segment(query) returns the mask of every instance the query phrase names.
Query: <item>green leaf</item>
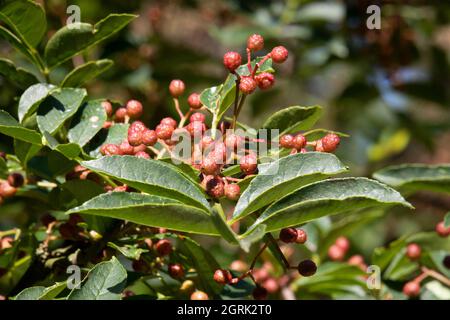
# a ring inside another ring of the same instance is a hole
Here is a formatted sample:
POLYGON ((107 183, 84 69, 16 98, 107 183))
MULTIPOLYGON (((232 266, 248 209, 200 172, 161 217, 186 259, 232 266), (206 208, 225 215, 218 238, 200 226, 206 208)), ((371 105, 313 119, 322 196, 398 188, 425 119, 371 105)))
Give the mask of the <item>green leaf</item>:
POLYGON ((8 43, 34 63, 37 64, 36 58, 26 45, 16 36, 10 31, 0 25, 0 37, 1 37, 7 41, 8 41, 8 43))
POLYGON ((25 89, 37 82, 39 82, 37 78, 33 74, 22 68, 16 67, 12 61, 6 59, 0 58, 0 74, 20 88, 25 89))
POLYGON ((412 164, 404 164, 406 165, 392 166, 378 171, 373 174, 374 178, 395 188, 410 192, 425 190, 448 193, 450 193, 450 165, 446 164, 438 165, 412 164))
POLYGON ((218 284, 213 280, 214 272, 220 267, 212 255, 206 250, 202 248, 199 244, 192 240, 186 237, 177 237, 177 248, 180 252, 188 257, 191 265, 196 269, 200 287, 203 290, 217 294, 222 290, 222 286, 218 284))
POLYGON ((48 84, 39 83, 32 86, 27 89, 22 95, 19 101, 18 112, 18 117, 20 122, 23 123, 23 120, 30 115, 35 112, 39 105, 50 93, 55 87, 55 86, 48 84))
POLYGON ((24 168, 28 167, 27 166, 28 161, 38 153, 42 148, 42 146, 40 145, 33 144, 16 139, 14 141, 14 150, 15 154, 17 157, 21 162, 24 168))
POLYGON ((450 227, 450 212, 448 212, 445 216, 443 222, 444 220, 444 225, 446 228, 450 227))
POLYGON ((92 141, 88 144, 86 148, 89 153, 90 157, 97 157, 101 156, 100 149, 102 145, 107 144, 119 144, 127 138, 128 134, 128 130, 129 124, 116 123, 107 130, 101 130, 99 134, 97 135, 98 139, 93 139, 97 141, 92 141))
POLYGON ((269 207, 265 210, 250 229, 252 229, 260 224, 265 224, 268 232, 305 223, 317 219, 321 217, 354 210, 378 206, 379 207, 391 205, 402 205, 408 207, 412 207, 397 191, 376 181, 365 178, 343 178, 341 179, 333 179, 317 182, 306 186, 280 200, 269 207))
POLYGON ((44 132, 43 136, 44 136, 47 147, 48 146, 53 150, 55 150, 59 152, 69 159, 72 160, 76 159, 80 154, 82 151, 81 147, 77 144, 75 143, 71 143, 61 144, 52 136, 47 132, 44 132))
POLYGON ((38 132, 24 127, 20 124, 10 115, 6 111, 0 110, 0 133, 10 136, 16 139, 31 143, 37 145, 41 145, 41 136, 38 132))
POLYGON ((6 162, 4 158, 0 157, 0 178, 5 179, 8 177, 8 168, 6 162))
POLYGON ((44 292, 46 288, 42 286, 33 286, 35 287, 30 287, 23 290, 20 293, 15 296, 14 300, 39 300, 39 298, 44 292))
POLYGON ((333 154, 327 153, 310 152, 306 153, 300 153, 282 158, 263 166, 263 170, 260 165, 259 174, 252 180, 247 188, 242 194, 236 206, 232 220, 236 221, 276 200, 277 200, 305 185, 346 171, 346 167, 333 154))
POLYGON ((95 101, 90 101, 82 105, 82 106, 72 121, 71 126, 68 133, 68 138, 70 142, 76 143, 81 146, 85 145, 101 130, 104 123, 107 119, 106 113, 102 105, 102 100, 93 100, 95 101))
POLYGON ((110 14, 105 18, 93 26, 93 25, 86 23, 77 23, 70 26, 66 26, 57 31, 49 41, 45 49, 45 56, 49 68, 53 68, 58 65, 64 62, 88 48, 101 42, 109 38, 122 29, 132 20, 137 17, 136 15, 128 14, 110 14))
POLYGON ((88 169, 105 174, 125 183, 130 186, 147 193, 177 199, 184 203, 196 206, 200 206, 209 211, 210 207, 201 189, 171 165, 163 162, 149 159, 145 159, 132 156, 108 156, 95 160, 82 162, 81 164, 88 169))
POLYGON ((266 129, 279 129, 281 135, 286 133, 295 132, 301 130, 306 130, 312 127, 317 121, 320 117, 322 113, 322 107, 318 106, 311 106, 305 107, 297 106, 293 106, 281 110, 275 113, 264 123, 263 128, 266 129))
POLYGON ((121 300, 121 294, 125 286, 127 277, 127 273, 125 269, 117 259, 114 256, 110 261, 98 263, 93 269, 91 269, 86 277, 83 281, 80 289, 73 289, 69 295, 68 300, 121 300))
POLYGON ((47 23, 44 11, 42 7, 33 1, 23 0, 8 0, 0 2, 0 20, 4 21, 16 34, 24 42, 34 47, 40 42, 46 31, 47 27, 47 23))
POLYGON ((68 211, 68 214, 77 213, 102 216, 131 221, 138 224, 155 227, 161 227, 179 231, 215 235, 219 235, 211 217, 208 213, 201 209, 186 204, 174 199, 151 195, 137 193, 117 192, 113 192, 100 195, 88 201, 82 205, 68 211))
POLYGON ((58 282, 56 283, 52 286, 46 288, 43 293, 39 296, 39 300, 52 300, 56 298, 67 286, 67 282, 63 281, 64 282, 58 282))
POLYGON ((61 84, 61 87, 79 87, 90 80, 95 78, 106 71, 113 65, 113 61, 108 59, 102 59, 104 60, 92 61, 88 62, 76 68, 69 73, 64 79, 61 84))
POLYGON ((223 87, 222 83, 221 85, 208 88, 202 91, 200 95, 200 100, 205 107, 207 108, 214 114, 218 113, 218 112, 220 105, 221 95, 223 87))
POLYGON ((140 248, 136 245, 118 245, 114 243, 110 242, 108 242, 108 246, 118 251, 127 258, 130 259, 135 260, 139 260, 142 253, 146 253, 150 250, 140 248))
POLYGON ((52 91, 50 95, 45 100, 40 103, 37 114, 37 121, 39 129, 43 133, 46 131, 53 135, 64 123, 67 120, 75 114, 87 95, 86 89, 63 88, 59 88, 52 91))

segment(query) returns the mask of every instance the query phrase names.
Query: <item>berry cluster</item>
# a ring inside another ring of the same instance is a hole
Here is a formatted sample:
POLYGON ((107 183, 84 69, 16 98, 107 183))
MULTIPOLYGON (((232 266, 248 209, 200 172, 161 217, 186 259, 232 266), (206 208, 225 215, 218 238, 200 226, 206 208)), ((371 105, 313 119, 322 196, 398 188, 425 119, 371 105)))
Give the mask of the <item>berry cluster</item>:
POLYGON ((284 135, 280 137, 279 142, 280 146, 287 149, 291 149, 291 154, 294 154, 298 152, 303 153, 307 152, 307 146, 312 147, 314 151, 321 152, 332 152, 336 150, 340 143, 340 138, 337 134, 331 133, 327 134, 322 138, 314 141, 308 142, 305 136, 299 133, 295 135, 289 134, 284 135))
POLYGON ((4 199, 10 198, 14 196, 16 193, 18 188, 22 187, 24 185, 25 181, 25 180, 22 174, 18 173, 11 173, 7 178, 6 180, 0 180, 0 205, 3 203, 4 199))

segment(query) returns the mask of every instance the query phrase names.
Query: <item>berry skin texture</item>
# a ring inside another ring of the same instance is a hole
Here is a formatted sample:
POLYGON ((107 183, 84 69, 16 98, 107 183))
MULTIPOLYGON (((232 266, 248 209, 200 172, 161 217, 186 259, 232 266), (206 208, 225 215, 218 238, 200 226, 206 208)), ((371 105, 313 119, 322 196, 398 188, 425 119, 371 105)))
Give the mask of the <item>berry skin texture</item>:
POLYGON ((171 277, 176 279, 183 278, 185 274, 185 272, 183 266, 180 264, 176 263, 174 264, 169 264, 168 267, 168 272, 171 277))
POLYGON ((142 137, 143 133, 138 131, 130 131, 129 129, 128 136, 128 142, 131 146, 135 147, 140 145, 144 142, 143 141, 142 137))
POLYGON ((282 135, 279 141, 280 146, 281 144, 281 147, 289 149, 294 148, 294 136, 290 134, 282 135))
POLYGON ((350 243, 348 239, 346 238, 347 237, 341 236, 337 238, 335 242, 335 245, 339 247, 344 251, 348 251, 350 247, 350 243))
POLYGON ((156 133, 154 130, 146 129, 142 134, 142 143, 147 146, 152 146, 156 144, 158 138, 156 133))
POLYGON ((252 294, 254 299, 257 300, 263 300, 267 299, 268 292, 265 288, 261 286, 257 286, 253 291, 252 294))
POLYGON ((264 39, 261 35, 257 34, 252 34, 247 40, 247 48, 251 50, 252 51, 259 51, 263 49, 264 45, 264 39))
POLYGON ((294 228, 285 228, 280 231, 279 236, 280 240, 286 243, 291 243, 296 242, 298 234, 296 229, 294 228))
POLYGON ((124 107, 120 107, 122 108, 117 109, 115 113, 115 121, 118 122, 124 122, 125 120, 125 118, 128 114, 127 109, 124 107))
POLYGON ((265 90, 269 89, 273 86, 275 82, 275 78, 273 74, 267 72, 263 72, 255 76, 255 80, 258 86, 261 90, 265 90))
POLYGON ((173 98, 177 98, 183 94, 185 90, 185 85, 183 81, 178 79, 176 79, 171 81, 169 87, 169 91, 171 95, 173 98))
POLYGON ((236 52, 226 52, 223 58, 223 63, 226 68, 231 72, 234 72, 242 63, 242 59, 240 54, 236 52))
POLYGON ((240 82, 239 87, 240 91, 247 95, 250 94, 255 91, 255 90, 257 86, 257 82, 250 76, 242 76, 240 82))
POLYGON ((163 240, 159 240, 155 245, 155 248, 159 256, 166 256, 170 254, 173 250, 172 245, 170 241, 166 239, 161 239, 163 240))
POLYGON ((170 117, 165 117, 167 118, 163 118, 160 122, 161 125, 164 125, 169 126, 173 128, 176 128, 178 124, 177 121, 170 117))
POLYGON ((223 196, 224 194, 224 183, 220 177, 208 176, 204 179, 206 180, 205 186, 206 184, 206 190, 207 194, 214 198, 219 198, 223 196))
POLYGON ((226 138, 225 139, 225 146, 229 149, 238 151, 244 144, 244 142, 245 142, 243 137, 235 134, 227 134, 226 138))
POLYGON ((405 284, 403 288, 403 292, 406 296, 411 297, 417 297, 420 293, 420 284, 416 283, 418 282, 410 281, 405 284))
POLYGON ((206 131, 206 127, 204 123, 200 121, 192 121, 194 122, 190 122, 186 127, 186 129, 192 137, 199 137, 206 131))
POLYGON ((333 261, 341 261, 344 259, 346 251, 342 249, 342 248, 335 244, 329 247, 328 254, 329 258, 333 261))
POLYGON ((143 113, 143 108, 142 103, 136 100, 129 100, 126 105, 127 113, 130 118, 135 119, 139 118, 143 113))
POLYGON ((298 271, 302 276, 307 277, 311 276, 315 274, 317 270, 317 267, 315 263, 311 260, 307 259, 299 263, 298 267, 298 271))
POLYGON ((114 144, 105 144, 107 145, 103 145, 100 150, 103 155, 108 156, 116 155, 120 155, 121 153, 119 146, 118 146, 114 144))
POLYGON ((213 278, 215 282, 219 283, 224 285, 230 283, 232 279, 232 275, 230 272, 230 271, 223 269, 217 269, 214 274, 213 278))
POLYGON ((421 254, 421 250, 420 246, 414 243, 412 243, 407 246, 406 256, 411 260, 416 260, 420 258, 421 254))
POLYGON ((108 117, 111 117, 113 114, 113 109, 112 104, 108 101, 103 101, 101 104, 105 111, 108 117))
POLYGON ((174 129, 174 127, 164 124, 159 124, 156 128, 156 134, 159 139, 166 140, 170 139, 173 133, 174 129))
POLYGON ((216 161, 214 157, 208 156, 203 159, 201 170, 204 174, 209 175, 215 175, 219 173, 220 169, 220 165, 216 163, 216 161))
POLYGON ((321 139, 321 141, 322 147, 325 152, 332 152, 336 150, 340 143, 340 138, 338 135, 334 134, 327 134, 326 136, 321 139))
POLYGON ((134 148, 133 146, 129 144, 128 140, 124 140, 119 146, 119 147, 121 154, 126 155, 133 155, 134 153, 134 148))
POLYGON ((274 62, 279 64, 284 62, 287 60, 288 56, 288 50, 283 46, 276 46, 278 47, 274 47, 271 52, 271 57, 273 61, 274 62))
POLYGON ((294 138, 293 142, 294 148, 295 148, 299 151, 306 146, 307 141, 305 137, 301 134, 297 134, 294 138))
POLYGON ((296 243, 300 244, 304 244, 307 240, 307 232, 302 229, 297 229, 297 237, 295 241, 296 243))
POLYGON ((240 189, 239 185, 235 184, 228 184, 227 186, 226 184, 224 191, 225 195, 229 200, 236 201, 239 199, 240 193, 240 189))
POLYGON ((24 182, 24 178, 22 174, 18 173, 13 173, 9 175, 7 180, 10 186, 14 187, 15 188, 19 188, 23 186, 24 182))
POLYGON ((199 112, 195 112, 197 113, 193 113, 190 117, 189 120, 191 123, 195 121, 198 121, 204 123, 206 118, 204 114, 199 112))
POLYGON ((243 156, 240 160, 240 168, 242 172, 248 175, 253 173, 256 171, 257 167, 257 160, 255 155, 245 155, 247 156, 243 156))
POLYGON ((136 153, 135 156, 135 157, 147 159, 150 159, 150 155, 144 151, 140 151, 136 153))
POLYGON ((200 95, 197 93, 192 93, 188 98, 188 104, 190 107, 191 108, 195 110, 200 109, 202 106, 202 104, 200 100, 200 95))
POLYGON ((200 291, 196 291, 192 293, 190 297, 190 300, 209 300, 209 299, 208 295, 204 292, 200 291))
POLYGON ((364 258, 360 255, 352 255, 348 260, 348 264, 351 265, 356 266, 360 266, 364 264, 364 258))
POLYGON ((446 228, 443 221, 440 221, 436 226, 436 232, 437 232, 439 236, 444 237, 448 237, 450 234, 450 227, 448 227, 446 228))

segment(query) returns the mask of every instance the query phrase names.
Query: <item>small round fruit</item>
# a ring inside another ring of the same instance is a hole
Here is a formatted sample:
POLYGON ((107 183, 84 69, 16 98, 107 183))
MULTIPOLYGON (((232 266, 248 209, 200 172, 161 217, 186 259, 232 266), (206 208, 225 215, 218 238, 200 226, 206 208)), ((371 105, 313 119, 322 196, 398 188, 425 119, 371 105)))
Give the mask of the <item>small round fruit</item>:
POLYGON ((131 131, 129 130, 127 138, 129 144, 134 147, 137 146, 141 145, 143 142, 142 137, 143 139, 143 133, 138 131, 131 131))
POLYGON ((223 58, 223 63, 226 68, 231 72, 234 72, 242 63, 242 59, 240 54, 236 52, 226 52, 223 58))
POLYGON ((420 284, 414 281, 410 281, 405 284, 403 288, 403 292, 406 296, 411 297, 417 297, 420 293, 421 287, 420 289, 420 284))
POLYGON ((288 50, 283 46, 276 46, 278 47, 274 47, 271 52, 271 57, 274 63, 282 63, 286 61, 288 57, 288 50))
POLYGON ((173 133, 174 129, 173 127, 165 124, 160 124, 156 127, 155 131, 158 138, 163 140, 167 140, 171 138, 173 133))
POLYGON ((333 261, 341 261, 344 259, 346 251, 342 249, 342 248, 335 244, 331 246, 330 245, 328 252, 328 254, 329 258, 333 261))
POLYGON ((268 292, 265 288, 261 286, 257 286, 253 291, 252 294, 254 299, 257 300, 264 300, 267 298, 268 292))
POLYGON ((166 239, 161 239, 163 240, 159 240, 155 245, 155 248, 159 256, 166 256, 170 254, 173 250, 172 245, 170 241, 166 239))
POLYGON ((200 100, 200 95, 197 93, 192 93, 188 98, 188 104, 190 107, 191 108, 195 110, 200 109, 202 106, 202 104, 200 100))
POLYGON ((206 127, 204 123, 200 121, 192 121, 194 122, 190 122, 186 127, 186 129, 192 137, 201 137, 202 134, 206 131, 206 127))
POLYGON ((206 118, 204 114, 199 112, 195 112, 197 113, 193 113, 190 117, 189 120, 191 123, 195 121, 198 121, 204 123, 206 118))
POLYGON ((143 107, 142 103, 136 100, 129 100, 126 105, 127 113, 130 118, 135 119, 139 118, 143 113, 143 107))
POLYGON ((450 235, 450 225, 449 227, 445 227, 444 221, 440 221, 436 226, 436 231, 440 237, 446 237, 450 235))
POLYGON ((341 236, 337 238, 335 242, 336 245, 346 252, 347 251, 348 251, 350 247, 350 243, 348 239, 346 237, 342 236, 341 236))
POLYGON ((236 134, 227 134, 224 142, 226 147, 231 150, 236 151, 240 150, 240 148, 244 146, 245 139, 243 137, 236 134))
POLYGON ((108 117, 111 117, 113 114, 113 109, 112 105, 109 101, 105 100, 107 101, 102 101, 102 103, 101 104, 105 111, 108 117))
POLYGON ((410 243, 407 247, 406 253, 407 257, 411 260, 416 260, 420 258, 421 254, 421 247, 418 245, 414 243, 410 243))
POLYGON ((100 150, 103 155, 108 156, 116 155, 120 155, 121 153, 119 146, 118 146, 114 144, 106 144, 102 146, 100 150))
POLYGON ((348 259, 348 263, 349 265, 358 266, 364 265, 364 258, 360 255, 353 255, 348 259))
POLYGON ((239 185, 235 184, 226 184, 225 187, 224 191, 225 195, 229 200, 236 201, 239 199, 240 195, 240 189, 239 185))
POLYGON ((176 128, 178 125, 177 121, 170 117, 165 117, 167 118, 163 118, 160 122, 161 125, 166 125, 171 127, 176 128))
POLYGON ((169 264, 168 267, 168 272, 171 277, 176 279, 183 278, 185 274, 185 273, 184 269, 182 265, 178 263, 173 263, 175 264, 169 264))
POLYGON ((254 35, 249 36, 247 40, 247 48, 251 50, 252 51, 259 51, 263 49, 264 45, 264 39, 261 35, 257 34, 252 34, 254 35))
POLYGON ((296 229, 294 228, 285 228, 280 230, 279 236, 280 240, 286 243, 291 243, 296 242, 296 241, 298 234, 296 229))
POLYGON ((239 86, 240 91, 247 95, 250 94, 255 91, 255 90, 257 86, 257 82, 250 76, 242 76, 240 81, 239 86))
POLYGON ((328 134, 324 137, 321 140, 322 147, 325 152, 332 152, 336 150, 340 143, 340 138, 338 135, 334 134, 330 133, 332 134, 328 134))
POLYGON ((230 265, 230 269, 233 270, 240 272, 246 272, 248 269, 248 264, 241 260, 234 260, 230 265))
POLYGON ((297 134, 294 138, 293 143, 294 146, 298 151, 305 147, 307 142, 306 138, 301 134, 297 134))
POLYGON ((305 230, 301 229, 297 229, 297 237, 295 242, 299 244, 304 244, 307 240, 307 234, 305 230))
POLYGON ((201 169, 202 172, 207 175, 215 175, 219 173, 221 166, 218 164, 217 163, 215 158, 209 155, 203 159, 201 169))
POLYGON ((255 80, 258 86, 261 90, 266 90, 270 88, 274 85, 275 81, 275 78, 273 74, 271 73, 265 72, 263 72, 255 76, 255 80))
POLYGON ((224 184, 221 178, 219 177, 208 176, 204 179, 207 179, 206 184, 206 190, 207 194, 214 198, 219 198, 223 196, 224 194, 224 184), (208 178, 211 177, 213 178, 208 178))
POLYGON ((231 273, 230 272, 230 271, 223 269, 217 269, 214 274, 213 278, 215 282, 219 283, 224 285, 230 283, 232 279, 233 278, 231 273))
POLYGON ((281 144, 281 147, 289 149, 294 148, 294 136, 290 134, 286 134, 282 136, 281 137, 279 141, 280 146, 281 144))
POLYGON ((311 260, 307 259, 308 260, 304 260, 298 264, 298 271, 302 276, 307 277, 311 276, 315 274, 317 270, 317 267, 315 263, 311 260))
POLYGON ((118 122, 124 122, 127 115, 127 109, 124 107, 120 107, 122 108, 118 108, 115 113, 115 121, 118 122))
POLYGON ((204 292, 200 291, 196 290, 198 291, 193 292, 190 297, 190 300, 209 300, 209 299, 208 295, 204 292))
POLYGON ((156 144, 158 138, 156 133, 154 130, 148 129, 142 133, 142 143, 146 145, 147 146, 152 146, 156 144))
POLYGON ((257 160, 255 155, 251 154, 244 156, 240 159, 240 168, 242 172, 248 175, 254 173, 257 169, 257 160))
POLYGON ((126 155, 133 155, 134 153, 134 148, 133 146, 129 144, 128 140, 124 140, 119 146, 119 147, 121 154, 126 155))
POLYGON ((25 180, 24 179, 23 175, 19 173, 13 173, 9 175, 7 179, 8 182, 12 187, 19 188, 23 186, 25 180))
POLYGON ((144 151, 140 151, 136 153, 135 152, 135 157, 147 159, 150 159, 150 155, 144 151))
POLYGON ((280 288, 280 287, 277 280, 273 278, 268 278, 268 279, 264 281, 263 286, 267 291, 268 293, 272 294, 277 292, 280 288))
POLYGON ((172 97, 177 98, 183 94, 185 90, 185 85, 183 81, 178 79, 176 79, 171 81, 169 87, 169 91, 172 97))

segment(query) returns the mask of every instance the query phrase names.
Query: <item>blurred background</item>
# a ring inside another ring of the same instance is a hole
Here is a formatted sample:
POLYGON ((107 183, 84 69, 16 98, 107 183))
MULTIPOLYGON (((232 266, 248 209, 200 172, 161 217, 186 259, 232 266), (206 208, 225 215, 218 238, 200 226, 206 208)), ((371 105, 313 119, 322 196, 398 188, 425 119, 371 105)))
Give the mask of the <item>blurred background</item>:
MULTIPOLYGON (((317 126, 347 133, 351 136, 342 142, 338 155, 350 167, 352 175, 370 176, 375 170, 388 165, 407 162, 450 163, 450 1, 385 1, 231 0, 185 1, 177 0, 146 1, 128 0, 80 1, 42 0, 49 20, 48 38, 67 21, 66 7, 73 4, 80 6, 82 22, 95 23, 110 13, 139 13, 139 18, 108 42, 85 53, 87 60, 107 58, 115 61, 114 66, 99 79, 90 82, 87 86, 90 96, 114 99, 124 102, 131 98, 141 100, 145 108, 145 122, 153 126, 163 116, 175 114, 168 91, 170 79, 179 78, 186 82, 186 95, 223 82, 226 76, 221 57, 226 51, 235 50, 244 54, 246 38, 256 32, 265 37, 267 51, 280 43, 289 49, 289 60, 277 69, 275 89, 253 95, 242 113, 242 119, 257 129, 272 112, 291 105, 320 105, 324 107, 324 116, 317 126), (373 3, 381 7, 381 30, 369 30, 365 23, 370 16, 365 9, 373 3)), ((417 211, 392 213, 349 235, 367 256, 374 247, 385 244, 402 234, 431 229, 450 208, 450 197, 420 192, 411 199, 417 211)), ((32 222, 40 208, 34 204, 17 199, 0 207, 0 230, 32 222)), ((0 107, 17 115, 17 97, 21 91, 0 77, 0 107)), ((26 64, 5 41, 0 40, 0 55, 22 64, 26 64)), ((0 149, 11 152, 12 142, 1 136, 0 149)), ((66 72, 63 66, 51 75, 54 80, 60 79, 66 72)), ((82 63, 82 59, 73 61, 74 65, 82 63)))

